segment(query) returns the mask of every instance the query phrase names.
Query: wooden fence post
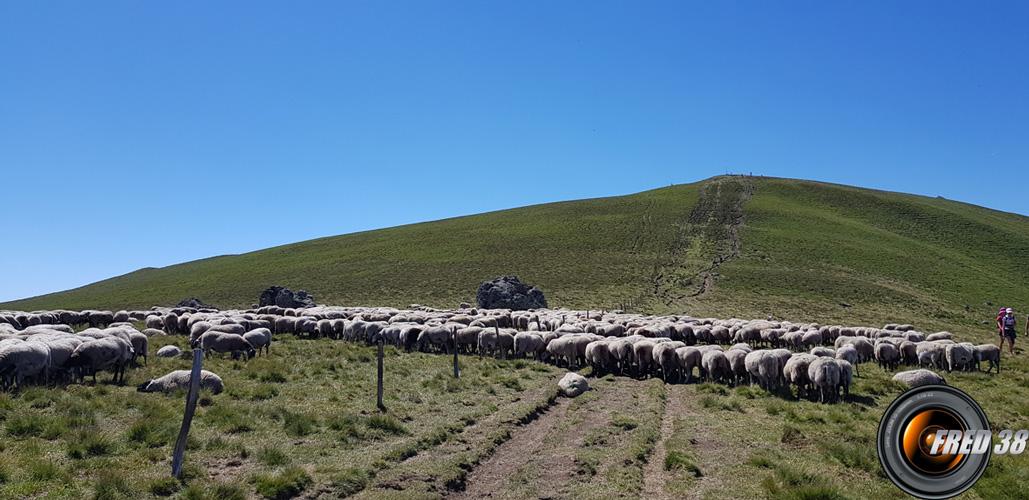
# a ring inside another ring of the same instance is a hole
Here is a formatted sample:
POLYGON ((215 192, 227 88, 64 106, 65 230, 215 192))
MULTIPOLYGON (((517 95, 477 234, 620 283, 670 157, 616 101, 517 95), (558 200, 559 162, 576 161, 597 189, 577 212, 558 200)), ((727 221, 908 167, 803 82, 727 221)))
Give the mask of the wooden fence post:
POLYGON ((381 411, 385 411, 386 409, 383 402, 383 377, 384 339, 379 338, 377 352, 377 408, 381 411))
POLYGON ((460 371, 458 357, 458 341, 457 334, 458 328, 455 326, 453 329, 453 368, 454 378, 460 378, 460 371))
POLYGON ((199 393, 203 353, 202 349, 193 349, 193 363, 190 378, 190 382, 183 419, 178 438, 174 449, 172 461, 172 476, 177 479, 181 478, 182 467, 185 449, 192 420, 195 410, 199 393))

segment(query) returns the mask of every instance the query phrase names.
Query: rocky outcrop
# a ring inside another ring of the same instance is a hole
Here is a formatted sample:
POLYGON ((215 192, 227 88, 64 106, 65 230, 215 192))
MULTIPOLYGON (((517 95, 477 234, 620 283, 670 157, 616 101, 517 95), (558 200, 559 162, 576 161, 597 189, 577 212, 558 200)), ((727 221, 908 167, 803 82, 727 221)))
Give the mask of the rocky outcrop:
POLYGON ((547 302, 542 291, 535 287, 521 282, 516 276, 503 276, 490 281, 484 282, 479 286, 476 298, 479 307, 487 309, 504 309, 519 310, 547 308, 547 302))
POLYGON ((302 290, 294 292, 287 288, 279 286, 272 286, 262 292, 259 301, 259 307, 272 306, 276 306, 286 308, 304 308, 316 306, 313 296, 309 295, 306 291, 302 290))
POLYGON ((181 300, 175 307, 181 308, 204 309, 214 309, 214 307, 204 303, 203 301, 196 297, 192 297, 181 300))

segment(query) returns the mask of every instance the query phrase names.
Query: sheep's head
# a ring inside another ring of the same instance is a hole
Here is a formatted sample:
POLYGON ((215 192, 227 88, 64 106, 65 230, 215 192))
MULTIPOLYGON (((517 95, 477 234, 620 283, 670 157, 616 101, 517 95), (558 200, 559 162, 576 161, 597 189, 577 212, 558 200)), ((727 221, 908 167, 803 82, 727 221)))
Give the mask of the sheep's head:
POLYGON ((137 391, 140 392, 149 392, 149 387, 152 382, 152 380, 148 380, 137 387, 137 391))
POLYGON ((66 366, 71 367, 77 367, 87 365, 88 359, 79 352, 75 351, 77 352, 73 352, 65 363, 66 366))

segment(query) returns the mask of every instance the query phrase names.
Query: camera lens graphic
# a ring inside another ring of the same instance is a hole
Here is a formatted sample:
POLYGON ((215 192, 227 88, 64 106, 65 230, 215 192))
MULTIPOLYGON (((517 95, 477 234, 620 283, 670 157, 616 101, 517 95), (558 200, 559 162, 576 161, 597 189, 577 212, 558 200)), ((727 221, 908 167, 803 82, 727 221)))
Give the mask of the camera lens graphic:
POLYGON ((917 470, 929 475, 941 475, 951 471, 960 464, 965 455, 957 454, 931 454, 932 446, 938 431, 943 430, 966 430, 964 423, 950 412, 942 409, 927 409, 914 414, 905 426, 901 435, 902 446, 907 463, 917 470))
POLYGON ((986 430, 990 428, 985 414, 980 407, 970 396, 953 387, 932 385, 909 390, 896 399, 885 412, 879 427, 877 445, 881 465, 887 476, 906 493, 919 498, 940 499, 956 496, 971 487, 983 473, 990 457, 989 449, 985 454, 960 454, 952 447, 946 450, 941 446, 934 455, 931 450, 940 431, 964 431, 986 430))

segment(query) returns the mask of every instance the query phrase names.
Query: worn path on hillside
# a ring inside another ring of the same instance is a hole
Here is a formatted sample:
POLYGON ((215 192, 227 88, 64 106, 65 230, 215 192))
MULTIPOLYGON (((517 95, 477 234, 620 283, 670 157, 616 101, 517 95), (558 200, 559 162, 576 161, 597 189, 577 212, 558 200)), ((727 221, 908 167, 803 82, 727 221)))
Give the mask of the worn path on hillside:
POLYGON ((740 231, 744 221, 744 206, 753 194, 754 185, 750 178, 743 176, 731 176, 714 179, 702 187, 698 200, 688 215, 676 225, 677 236, 666 257, 655 266, 650 279, 652 298, 659 300, 664 306, 671 306, 688 298, 700 297, 709 292, 715 283, 721 265, 739 256, 741 245, 740 231))

